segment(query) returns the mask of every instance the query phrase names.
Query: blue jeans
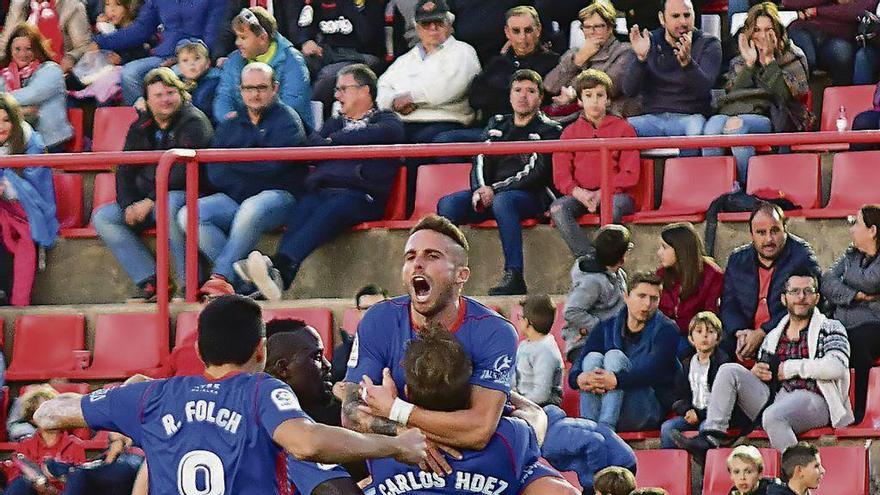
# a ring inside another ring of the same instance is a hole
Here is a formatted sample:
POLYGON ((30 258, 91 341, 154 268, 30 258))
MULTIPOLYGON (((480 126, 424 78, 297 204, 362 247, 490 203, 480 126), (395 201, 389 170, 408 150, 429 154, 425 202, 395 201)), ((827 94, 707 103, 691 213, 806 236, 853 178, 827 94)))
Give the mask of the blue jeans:
MULTIPOLYGON (((652 387, 645 387, 629 390, 615 389, 601 395, 582 391, 580 393, 580 414, 584 418, 603 423, 616 431, 641 431, 657 427, 662 418, 661 406, 652 387)), ((582 369, 587 372, 600 368, 613 373, 630 370, 631 364, 629 358, 620 350, 612 349, 603 354, 596 352, 590 352, 583 358, 582 369)))
POLYGON ((504 270, 516 270, 522 273, 524 265, 522 243, 521 220, 539 217, 545 209, 538 195, 522 190, 512 190, 496 193, 490 208, 480 212, 474 210, 471 202, 472 191, 466 190, 448 195, 440 199, 437 206, 438 214, 447 218, 456 224, 476 223, 491 219, 497 220, 498 228, 505 260, 504 270))
POLYGON ((854 66, 855 42, 846 39, 829 36, 816 30, 805 28, 793 28, 788 31, 790 39, 803 50, 810 70, 822 69, 828 71, 832 79, 832 86, 844 86, 853 84, 854 66))
POLYGON ((320 246, 358 223, 381 219, 384 213, 385 201, 378 201, 367 193, 355 189, 325 188, 306 194, 297 202, 288 218, 287 229, 279 244, 278 253, 287 257, 291 261, 291 266, 282 268, 289 269, 287 273, 281 272, 285 279, 285 285, 289 286, 304 259, 320 246))
MULTIPOLYGON (((638 136, 643 137, 686 136, 697 136, 702 134, 706 118, 700 114, 687 114, 666 112, 657 114, 647 114, 628 118, 628 122, 633 126, 638 136)), ((679 156, 696 156, 700 153, 695 149, 682 149, 679 156)))
POLYGON ((865 47, 860 47, 856 52, 854 58, 854 64, 853 85, 860 85, 875 84, 878 80, 878 65, 880 65, 880 49, 874 46, 870 45, 865 47))
MULTIPOLYGON (((152 253, 138 234, 142 231, 155 226, 155 208, 143 223, 133 227, 125 223, 124 212, 118 203, 114 202, 103 206, 96 212, 93 221, 97 233, 129 276, 137 285, 156 275, 155 260, 152 253)), ((184 235, 175 220, 179 210, 185 203, 185 191, 169 191, 169 232, 171 257, 176 271, 180 287, 185 285, 185 250, 184 235)))
MULTIPOLYGON (((706 123, 703 131, 703 135, 734 135, 764 133, 772 133, 772 123, 768 117, 756 114, 744 114, 736 116, 743 124, 733 129, 724 129, 731 116, 718 114, 711 117, 706 123)), ((738 180, 742 185, 746 183, 749 159, 755 155, 755 148, 750 146, 731 147, 732 153, 736 161, 738 180)), ((703 156, 720 156, 724 153, 722 148, 704 148, 702 152, 703 156)))
POLYGON ((137 99, 143 96, 143 82, 146 75, 149 71, 160 66, 166 60, 161 57, 152 56, 127 62, 122 68, 121 75, 121 79, 122 95, 126 105, 132 106, 137 99))
MULTIPOLYGON (((296 202, 292 194, 283 190, 265 190, 238 203, 225 194, 219 193, 198 199, 199 223, 199 248, 213 263, 212 273, 220 275, 233 282, 234 274, 233 263, 247 256, 256 245, 262 234, 280 227, 288 218, 296 202)), ((186 232, 187 210, 185 206, 178 211, 177 219, 180 230, 186 232)))
POLYGON ((673 449, 677 448, 671 437, 672 431, 696 431, 699 429, 699 425, 692 425, 686 421, 681 415, 665 421, 661 424, 660 430, 661 449, 673 449))

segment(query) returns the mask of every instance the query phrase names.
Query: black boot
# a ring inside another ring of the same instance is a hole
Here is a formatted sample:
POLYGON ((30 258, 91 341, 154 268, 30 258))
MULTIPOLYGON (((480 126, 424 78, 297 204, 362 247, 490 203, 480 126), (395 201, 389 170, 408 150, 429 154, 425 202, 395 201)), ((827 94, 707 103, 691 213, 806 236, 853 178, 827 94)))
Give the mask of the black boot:
POLYGON ((489 290, 489 295, 493 296, 502 295, 524 295, 527 291, 523 275, 520 271, 514 270, 505 270, 501 282, 496 286, 489 290))
POLYGON ((712 449, 731 445, 736 439, 728 436, 725 432, 710 430, 704 430, 699 432, 696 436, 689 438, 680 431, 672 431, 670 436, 677 447, 688 451, 699 465, 704 466, 707 452, 712 449))

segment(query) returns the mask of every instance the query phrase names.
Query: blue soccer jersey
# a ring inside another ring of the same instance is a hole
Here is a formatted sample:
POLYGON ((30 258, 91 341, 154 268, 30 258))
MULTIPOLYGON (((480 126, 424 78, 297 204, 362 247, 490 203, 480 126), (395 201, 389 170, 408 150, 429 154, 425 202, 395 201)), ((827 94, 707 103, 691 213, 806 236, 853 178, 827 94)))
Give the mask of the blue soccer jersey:
POLYGON ((545 476, 560 476, 558 472, 539 461, 540 452, 535 435, 530 426, 521 419, 505 417, 500 420, 498 428, 484 449, 479 451, 462 450, 462 460, 448 459, 453 472, 445 476, 423 471, 417 466, 408 465, 389 458, 367 461, 373 481, 366 495, 399 495, 407 493, 456 494, 515 495, 531 482, 545 476))
MULTIPOLYGON (((360 322, 349 359, 345 381, 358 383, 364 375, 369 376, 374 383, 381 383, 383 367, 390 368, 400 396, 404 396, 403 389, 405 382, 404 371, 401 365, 408 342, 417 337, 410 315, 410 296, 402 296, 375 305, 369 309, 360 322)), ((517 344, 517 334, 511 323, 494 311, 467 297, 460 297, 458 320, 450 330, 462 345, 473 364, 473 373, 470 382, 474 385, 509 393, 512 374, 515 369, 515 360, 517 344)))
POLYGON ((300 408, 298 399, 286 384, 265 374, 236 373, 214 380, 201 376, 180 377, 137 383, 109 390, 98 390, 84 397, 81 402, 84 418, 91 429, 116 431, 128 436, 145 451, 149 465, 149 493, 189 495, 259 495, 279 493, 279 473, 282 479, 286 473, 278 471, 277 460, 280 449, 271 439, 275 429, 287 419, 309 418, 300 408))
POLYGON ((344 468, 337 464, 326 464, 303 461, 299 460, 292 456, 288 455, 286 460, 288 480, 294 485, 296 495, 310 495, 317 486, 326 481, 339 478, 350 478, 350 474, 344 468))

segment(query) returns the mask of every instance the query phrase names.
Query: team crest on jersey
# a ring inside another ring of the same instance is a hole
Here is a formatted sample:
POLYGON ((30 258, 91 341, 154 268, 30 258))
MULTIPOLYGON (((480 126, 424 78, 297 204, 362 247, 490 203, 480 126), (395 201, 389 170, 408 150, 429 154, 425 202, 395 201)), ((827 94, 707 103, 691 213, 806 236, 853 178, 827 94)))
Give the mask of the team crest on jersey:
POLYGON ((505 354, 498 357, 494 362, 491 370, 488 369, 483 371, 481 375, 481 379, 494 381, 495 383, 502 384, 509 384, 511 375, 513 361, 511 357, 505 354))
POLYGON ((348 362, 347 363, 347 367, 356 367, 358 363, 359 351, 359 339, 357 334, 355 334, 348 362))
POLYGON ((300 406, 297 398, 291 391, 283 388, 277 388, 271 392, 271 399, 279 411, 286 411, 299 410, 300 406))
POLYGON ((105 398, 108 392, 108 390, 102 388, 94 391, 89 394, 89 401, 93 403, 101 400, 105 398))

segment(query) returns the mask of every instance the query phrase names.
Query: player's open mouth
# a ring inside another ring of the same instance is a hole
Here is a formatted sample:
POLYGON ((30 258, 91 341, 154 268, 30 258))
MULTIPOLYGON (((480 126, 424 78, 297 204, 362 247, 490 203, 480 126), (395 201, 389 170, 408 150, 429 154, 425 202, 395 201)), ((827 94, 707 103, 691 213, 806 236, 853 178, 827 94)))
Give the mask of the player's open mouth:
POLYGON ((416 301, 421 302, 425 302, 429 299, 431 291, 431 286, 429 282, 425 277, 416 275, 412 278, 411 283, 416 301))

